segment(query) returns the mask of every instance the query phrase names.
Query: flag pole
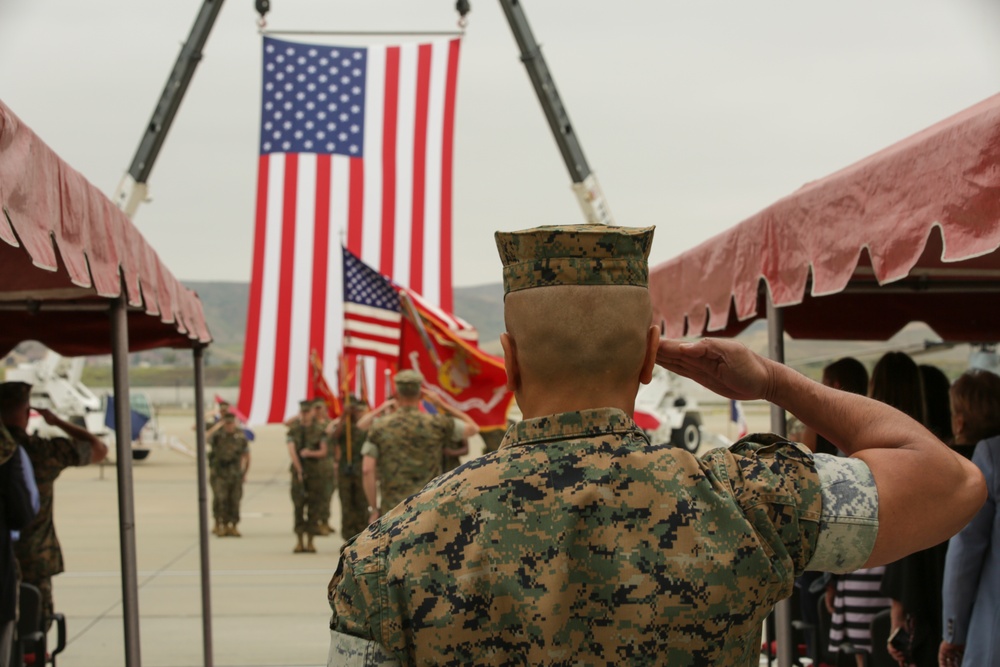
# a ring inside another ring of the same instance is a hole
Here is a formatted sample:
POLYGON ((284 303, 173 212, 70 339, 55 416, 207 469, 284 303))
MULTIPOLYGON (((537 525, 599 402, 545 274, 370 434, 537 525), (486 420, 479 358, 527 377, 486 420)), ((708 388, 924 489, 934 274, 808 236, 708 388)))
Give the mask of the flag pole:
POLYGON ((404 315, 416 328, 424 345, 430 356, 436 368, 440 368, 441 361, 436 349, 433 344, 420 316, 417 312, 409 295, 404 289, 399 292, 400 302, 405 312, 404 315))

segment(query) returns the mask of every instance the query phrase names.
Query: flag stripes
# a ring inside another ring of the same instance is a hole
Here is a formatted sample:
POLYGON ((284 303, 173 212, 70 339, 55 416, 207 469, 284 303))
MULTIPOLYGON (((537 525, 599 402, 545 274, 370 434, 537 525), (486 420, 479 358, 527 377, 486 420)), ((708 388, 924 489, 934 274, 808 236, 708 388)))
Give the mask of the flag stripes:
MULTIPOLYGON (((401 285, 417 290, 431 306, 451 311, 452 161, 459 39, 444 39, 425 44, 381 45, 364 48, 364 93, 363 154, 320 153, 305 150, 261 151, 258 167, 257 210, 247 332, 239 404, 251 423, 278 422, 297 412, 297 402, 310 392, 310 351, 315 349, 322 364, 335 364, 343 345, 344 309, 341 299, 343 269, 341 243, 368 264, 401 285)), ((385 372, 392 364, 365 362, 366 382, 377 402, 385 397, 385 372)), ((313 47, 265 38, 265 52, 269 44, 298 49, 313 47)), ((262 125, 270 117, 262 110, 262 125)), ((338 47, 314 47, 322 51, 338 47)))

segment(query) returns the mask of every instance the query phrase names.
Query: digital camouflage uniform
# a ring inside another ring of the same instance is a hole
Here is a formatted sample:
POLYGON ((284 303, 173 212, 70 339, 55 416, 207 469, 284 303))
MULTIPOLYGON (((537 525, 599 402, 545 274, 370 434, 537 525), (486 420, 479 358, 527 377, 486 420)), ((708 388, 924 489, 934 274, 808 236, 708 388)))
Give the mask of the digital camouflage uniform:
POLYGON ((242 457, 250 451, 248 441, 242 430, 238 429, 228 434, 223 426, 209 436, 208 444, 212 447, 209 454, 210 470, 210 483, 213 494, 213 515, 216 521, 223 524, 237 524, 240 520, 240 504, 243 492, 243 478, 242 457))
MULTIPOLYGON (((322 464, 320 459, 312 458, 300 458, 304 477, 300 482, 293 466, 290 466, 292 480, 291 493, 294 509, 294 530, 296 534, 313 536, 318 534, 319 520, 324 500, 325 484, 321 468, 322 464)), ((314 422, 305 427, 300 423, 293 425, 288 432, 288 440, 294 442, 296 451, 304 449, 319 450, 324 436, 323 426, 314 422)))
POLYGON ((374 640, 404 664, 433 664, 445 657, 457 664, 599 664, 756 665, 762 623, 774 603, 790 595, 795 576, 806 568, 841 572, 861 566, 871 552, 877 527, 877 501, 868 467, 855 459, 811 456, 804 448, 768 435, 742 441, 729 450, 717 449, 699 459, 669 444, 653 445, 623 412, 602 408, 525 421, 512 428, 499 451, 473 460, 456 473, 444 475, 348 543, 330 587, 333 631, 374 640))
MULTIPOLYGON (((319 509, 318 524, 321 528, 330 526, 331 506, 333 495, 336 489, 336 472, 334 463, 332 446, 328 442, 327 455, 319 460, 320 473, 323 480, 322 502, 319 509)), ((323 417, 315 421, 325 436, 325 429, 330 425, 329 417, 323 417)), ((321 530, 324 534, 329 534, 329 530, 321 530)), ((315 400, 322 402, 322 398, 315 400)))
POLYGON ((41 590, 43 601, 43 612, 47 618, 51 618, 54 611, 52 593, 51 577, 64 571, 64 562, 53 521, 54 483, 62 470, 68 467, 89 465, 91 458, 91 446, 89 442, 72 440, 60 437, 49 439, 27 434, 24 430, 13 426, 8 426, 8 430, 15 440, 26 449, 32 464, 40 499, 40 508, 35 518, 28 527, 21 531, 20 539, 14 543, 14 551, 20 566, 23 581, 37 586, 41 590))
POLYGON ((340 453, 338 464, 338 487, 342 513, 341 518, 341 533, 345 540, 361 532, 368 524, 367 500, 364 491, 362 477, 362 448, 367 436, 367 431, 358 429, 355 420, 351 424, 351 460, 348 462, 347 430, 346 425, 341 429, 337 439, 340 453))
POLYGON ((374 420, 361 453, 377 459, 376 471, 381 497, 380 506, 384 513, 394 507, 407 497, 420 490, 428 482, 441 473, 443 447, 461 437, 461 432, 456 433, 456 424, 454 419, 448 416, 423 413, 417 407, 399 407, 392 414, 374 420))
MULTIPOLYGON (((347 543, 328 591, 332 611, 330 665, 520 664, 573 665, 757 665, 762 622, 775 602, 791 594, 795 576, 806 568, 838 572, 854 570, 868 559, 877 533, 877 496, 870 470, 859 459, 812 456, 805 448, 770 435, 754 436, 699 458, 668 443, 653 445, 627 414, 615 408, 600 408, 533 418, 511 426, 498 449, 440 477, 347 543)), ((505 293, 552 285, 647 285, 652 230, 583 225, 496 234, 504 271, 505 293)))

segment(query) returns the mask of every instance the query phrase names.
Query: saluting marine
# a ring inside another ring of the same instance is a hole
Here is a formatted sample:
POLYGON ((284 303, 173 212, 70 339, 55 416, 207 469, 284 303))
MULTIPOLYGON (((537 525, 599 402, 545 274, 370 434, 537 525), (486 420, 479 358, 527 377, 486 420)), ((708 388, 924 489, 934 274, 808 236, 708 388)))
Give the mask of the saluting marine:
POLYGON ((300 413, 298 422, 289 427, 286 438, 286 442, 291 462, 291 497, 293 502, 294 522, 294 532, 298 538, 293 553, 315 553, 314 538, 319 532, 319 519, 325 486, 321 471, 321 459, 326 458, 327 446, 322 427, 316 424, 312 401, 303 399, 300 403, 300 413))
POLYGON ((99 438, 85 429, 65 421, 47 409, 36 410, 47 423, 64 431, 69 437, 44 438, 27 433, 30 411, 30 385, 22 382, 5 382, 0 385, 0 418, 15 441, 25 449, 32 464, 40 499, 40 508, 34 519, 21 533, 20 538, 13 546, 21 571, 23 581, 34 585, 41 590, 44 618, 50 623, 54 609, 51 578, 65 570, 62 551, 56 533, 53 519, 54 483, 64 468, 99 463, 107 456, 107 447, 99 438))
POLYGON ((416 370, 406 369, 398 372, 394 380, 397 394, 394 409, 390 414, 377 418, 372 424, 362 451, 362 471, 370 521, 377 519, 381 508, 391 509, 441 473, 443 451, 452 443, 476 434, 479 428, 468 415, 456 409, 447 407, 431 392, 421 390, 423 376, 416 370), (439 414, 433 415, 420 411, 419 406, 422 395, 435 406, 439 414), (376 500, 376 484, 381 498, 381 505, 376 500))
POLYGON ((651 230, 585 225, 496 234, 504 269, 506 334, 501 335, 508 381, 525 419, 509 429, 498 451, 479 457, 433 481, 347 543, 329 589, 332 613, 330 665, 419 664, 757 665, 762 622, 775 602, 790 595, 795 576, 806 568, 839 572, 884 563, 947 538, 969 519, 986 497, 981 475, 912 419, 875 401, 827 388, 732 341, 706 340, 691 344, 659 339, 647 288, 651 230), (668 443, 653 445, 631 417, 639 383, 649 382, 656 362, 730 399, 766 399, 788 410, 839 446, 848 457, 816 455, 775 435, 756 435, 698 458, 668 443))
MULTIPOLYGON (((319 460, 319 469, 323 482, 322 500, 320 504, 317 520, 317 534, 323 536, 332 534, 334 530, 330 522, 332 497, 336 489, 337 479, 333 448, 328 442, 325 457, 319 460)), ((315 427, 325 433, 332 422, 329 417, 328 406, 322 397, 312 399, 315 427)))

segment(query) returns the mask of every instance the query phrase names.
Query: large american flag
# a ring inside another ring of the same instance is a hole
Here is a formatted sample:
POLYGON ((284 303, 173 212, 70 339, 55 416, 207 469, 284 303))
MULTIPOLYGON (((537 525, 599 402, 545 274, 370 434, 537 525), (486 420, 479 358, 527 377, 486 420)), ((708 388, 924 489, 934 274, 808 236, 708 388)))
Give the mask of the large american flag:
MULTIPOLYGON (((433 305, 452 311, 452 156, 459 39, 443 39, 421 44, 350 47, 297 43, 265 37, 263 43, 263 91, 254 250, 248 320, 239 404, 251 423, 283 421, 309 392, 310 352, 315 351, 326 367, 335 367, 342 347, 343 321, 341 245, 398 284, 412 288, 433 305)), ((379 400, 385 364, 366 369, 379 400)))

